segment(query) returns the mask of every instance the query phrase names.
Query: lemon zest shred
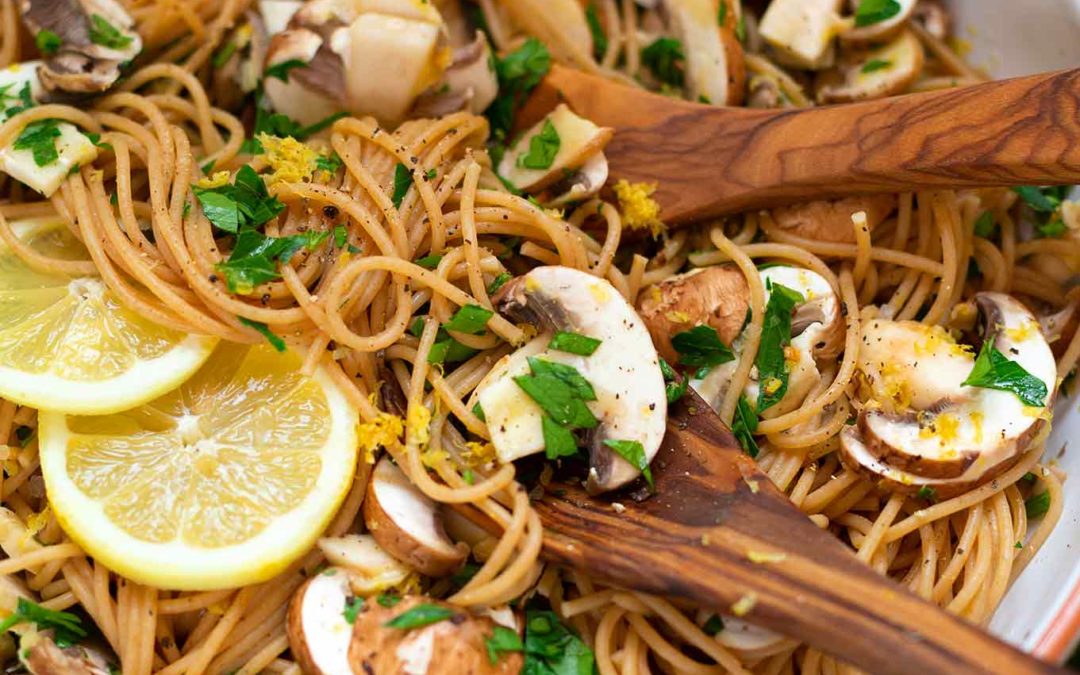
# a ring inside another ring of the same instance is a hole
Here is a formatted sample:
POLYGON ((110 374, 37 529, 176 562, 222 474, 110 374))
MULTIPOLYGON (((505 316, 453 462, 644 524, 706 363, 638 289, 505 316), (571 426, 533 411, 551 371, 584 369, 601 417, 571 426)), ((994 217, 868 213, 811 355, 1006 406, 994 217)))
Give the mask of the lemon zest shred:
POLYGON ((230 171, 218 171, 210 176, 204 177, 196 181, 195 185, 200 188, 211 189, 223 186, 229 184, 230 175, 230 171))
POLYGON ((658 187, 656 183, 631 183, 623 178, 615 184, 614 190, 618 199, 624 223, 629 229, 634 230, 648 229, 654 237, 658 236, 666 230, 666 226, 660 218, 660 206, 652 197, 658 187))
POLYGON ((369 464, 375 463, 375 452, 380 447, 398 449, 402 448, 401 439, 404 432, 405 422, 400 416, 382 412, 372 421, 359 424, 357 428, 357 432, 360 443, 360 448, 364 453, 365 461, 369 464))
POLYGON ((494 461, 496 458, 496 450, 494 446, 491 442, 483 442, 471 441, 465 443, 466 447, 466 451, 462 457, 468 466, 474 468, 479 467, 494 461))
POLYGON ((267 178, 268 185, 280 182, 296 183, 310 180, 316 169, 318 155, 311 147, 292 137, 281 138, 264 133, 259 133, 257 138, 264 150, 263 156, 273 171, 267 178))
POLYGON ((757 603, 757 595, 751 592, 744 595, 737 601, 731 605, 731 612, 737 617, 742 617, 747 615, 754 607, 757 603))

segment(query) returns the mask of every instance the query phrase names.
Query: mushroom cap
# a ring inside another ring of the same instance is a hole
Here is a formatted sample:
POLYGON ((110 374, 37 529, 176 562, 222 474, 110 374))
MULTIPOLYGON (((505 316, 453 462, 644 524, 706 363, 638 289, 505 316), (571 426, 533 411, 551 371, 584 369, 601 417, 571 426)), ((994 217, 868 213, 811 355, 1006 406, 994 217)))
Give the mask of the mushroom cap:
POLYGON ((395 607, 383 607, 370 598, 365 602, 354 623, 351 643, 349 647, 349 661, 355 673, 418 675, 459 675, 464 672, 476 675, 515 675, 522 667, 523 655, 515 652, 501 652, 494 664, 489 658, 485 642, 493 634, 495 622, 487 616, 476 616, 447 603, 419 596, 404 597, 395 607), (387 623, 422 604, 440 606, 454 611, 449 619, 409 630, 388 627, 387 623))
MULTIPOLYGON (((900 8, 898 12, 888 19, 860 27, 853 27, 840 33, 839 37, 841 41, 849 43, 865 43, 885 41, 893 37, 902 30, 905 24, 914 14, 917 5, 923 4, 916 0, 895 0, 900 8)), ((851 2, 853 9, 857 8, 858 2, 851 2)))
POLYGON ((49 30, 60 37, 61 45, 55 54, 45 58, 37 71, 44 89, 60 99, 103 92, 112 86, 120 77, 121 65, 134 59, 142 49, 141 36, 133 29, 134 21, 122 5, 114 0, 24 0, 21 4, 22 19, 30 33, 36 35, 43 30, 49 30), (95 43, 91 38, 91 18, 96 16, 106 21, 128 40, 126 45, 114 48, 95 43))
POLYGON ((344 102, 339 98, 344 91, 344 76, 340 57, 333 53, 319 34, 305 28, 295 28, 271 36, 265 59, 267 67, 295 60, 303 61, 308 66, 290 70, 288 82, 275 77, 263 79, 264 90, 274 109, 305 125, 313 124, 333 114, 342 108, 344 102), (333 96, 324 92, 337 92, 333 96))
POLYGON ((699 325, 708 325, 716 330, 721 342, 730 346, 740 333, 745 323, 749 306, 749 288, 742 272, 735 265, 720 265, 693 270, 673 277, 645 289, 639 294, 638 311, 645 323, 660 355, 671 365, 679 364, 679 355, 671 343, 671 336, 699 325))
POLYGON ((371 595, 402 584, 407 581, 412 573, 410 569, 379 547, 374 537, 369 534, 348 534, 341 537, 324 537, 318 541, 319 548, 330 564, 344 569, 349 572, 349 582, 353 592, 359 595, 371 595))
POLYGON ((602 151, 614 134, 611 128, 597 126, 590 121, 575 114, 564 104, 560 104, 549 114, 515 140, 507 150, 498 166, 499 175, 518 189, 528 192, 538 192, 566 177, 567 172, 582 168, 589 160, 602 151), (550 122, 559 138, 558 150, 548 168, 544 169, 527 168, 521 164, 521 159, 529 153, 532 139, 542 133, 550 122))
POLYGON ((563 179, 549 186, 547 190, 538 196, 539 201, 548 206, 554 207, 582 201, 598 194, 607 181, 609 174, 609 165, 604 153, 600 152, 594 155, 580 168, 571 172, 563 179))
POLYGON ((471 42, 458 47, 453 52, 452 60, 441 81, 430 88, 419 97, 410 113, 410 117, 438 117, 466 109, 474 114, 482 114, 498 95, 498 78, 492 67, 493 62, 491 49, 486 37, 481 31, 476 31, 471 42))
POLYGON ((467 559, 469 550, 466 544, 452 542, 445 532, 438 505, 412 484, 404 473, 385 455, 380 459, 371 475, 363 506, 364 521, 369 531, 381 548, 420 573, 434 577, 446 576, 457 570, 467 559))
POLYGON ((741 44, 735 36, 736 15, 734 11, 726 12, 724 25, 717 26, 717 5, 715 0, 665 0, 664 5, 671 29, 684 45, 686 58, 686 93, 691 100, 703 100, 719 105, 736 105, 742 98, 745 87, 745 66, 741 44))
POLYGON ((903 30, 887 44, 867 50, 854 50, 845 53, 836 67, 820 74, 816 83, 816 95, 819 103, 841 103, 881 98, 905 92, 917 80, 921 73, 925 57, 923 46, 911 30, 903 30))
POLYGON ((18 655, 20 661, 32 675, 50 675, 54 674, 73 675, 109 675, 116 670, 112 659, 106 655, 105 650, 87 641, 61 648, 56 643, 53 638, 53 631, 30 629, 20 636, 18 655))
POLYGON ((353 628, 345 618, 344 611, 354 596, 349 585, 349 573, 343 569, 330 567, 307 580, 294 594, 289 605, 287 617, 287 633, 291 650, 304 672, 313 675, 352 675, 348 654, 353 628))
POLYGON ((822 200, 774 208, 770 213, 777 226, 789 234, 819 242, 855 244, 855 235, 852 217, 859 212, 866 213, 867 225, 872 231, 897 208, 897 197, 892 194, 848 197, 836 200, 822 200))
POLYGON ((539 267, 507 283, 494 300, 499 311, 515 320, 530 323, 546 332, 520 349, 477 387, 477 396, 484 409, 493 443, 501 459, 522 455, 517 443, 527 438, 532 453, 543 449, 542 410, 511 379, 528 371, 527 356, 532 355, 574 367, 593 386, 597 400, 586 403, 600 424, 589 433, 590 473, 586 488, 595 493, 615 489, 635 479, 641 471, 603 444, 605 440, 640 441, 648 462, 656 455, 665 432, 667 403, 663 378, 655 348, 640 317, 609 282, 584 272, 564 266, 539 267), (546 348, 552 331, 572 331, 602 341, 592 356, 581 356, 546 348), (507 423, 511 420, 516 423, 513 429, 507 423))
POLYGON ((964 385, 975 361, 973 353, 957 343, 942 329, 924 327, 908 322, 870 321, 862 335, 859 362, 860 373, 873 398, 859 414, 857 427, 847 429, 840 439, 846 457, 874 474, 896 482, 936 486, 940 480, 971 485, 996 471, 997 467, 1020 456, 1044 428, 1056 387, 1057 369, 1052 353, 1034 317, 1022 304, 1010 296, 997 293, 981 293, 974 296, 988 330, 986 339, 993 339, 995 348, 1045 384, 1048 392, 1042 407, 1030 408, 1012 392, 964 385))

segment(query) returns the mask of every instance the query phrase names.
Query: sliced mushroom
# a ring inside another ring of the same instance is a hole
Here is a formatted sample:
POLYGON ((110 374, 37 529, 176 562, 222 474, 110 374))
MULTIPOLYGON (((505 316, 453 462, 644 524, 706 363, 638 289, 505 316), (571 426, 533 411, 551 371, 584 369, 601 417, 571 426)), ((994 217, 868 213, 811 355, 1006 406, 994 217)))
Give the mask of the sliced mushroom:
POLYGON ((724 24, 717 26, 717 4, 715 0, 664 0, 662 6, 669 23, 668 30, 682 42, 686 61, 685 92, 688 99, 723 105, 738 105, 744 97, 746 74, 742 47, 736 35, 737 15, 735 11, 724 11, 724 24))
POLYGON ((473 615, 466 611, 443 602, 419 596, 411 596, 388 608, 370 599, 362 607, 354 624, 348 656, 353 672, 377 675, 458 675, 465 672, 474 675, 514 675, 522 669, 523 655, 518 652, 496 652, 494 663, 490 658, 485 642, 493 635, 495 623, 490 617, 473 615), (396 628, 387 624, 420 605, 441 607, 453 612, 444 620, 411 629, 396 628))
POLYGON ((321 119, 326 111, 344 110, 359 115, 372 115, 385 124, 393 125, 403 120, 421 94, 441 79, 451 59, 444 26, 438 11, 432 3, 403 0, 345 3, 334 0, 315 0, 304 5, 292 18, 289 29, 273 37, 267 57, 267 67, 293 60, 301 60, 307 65, 289 70, 289 83, 269 77, 265 92, 275 108, 301 121, 321 119))
MULTIPOLYGON (((269 38, 262 17, 253 10, 245 13, 243 22, 232 33, 217 54, 228 54, 228 58, 221 62, 215 61, 212 73, 211 89, 216 106, 231 110, 239 109, 243 104, 245 98, 257 89, 262 75, 262 66, 265 61, 269 38)), ((287 4, 266 0, 261 4, 287 4)))
POLYGON ((353 603, 355 596, 350 587, 348 572, 343 569, 330 567, 305 582, 294 594, 289 606, 287 618, 287 633, 291 650, 304 672, 313 675, 352 675, 348 654, 353 627, 346 619, 344 610, 353 603))
POLYGON ((412 571, 392 556, 380 548, 374 537, 368 534, 350 534, 342 537, 320 539, 317 545, 331 564, 344 569, 349 573, 350 586, 355 594, 365 596, 381 592, 389 588, 401 586, 409 579, 412 571))
POLYGON ((1060 358, 1068 348, 1080 326, 1080 301, 1074 299, 1058 312, 1044 316, 1039 319, 1042 330, 1056 358, 1060 358))
POLYGON ((454 50, 451 64, 447 69, 443 78, 418 98, 409 117, 437 117, 464 110, 477 114, 483 113, 498 95, 498 79, 492 67, 492 53, 486 37, 481 31, 477 31, 471 42, 454 50))
POLYGON ((82 643, 60 648, 53 639, 52 630, 45 631, 29 630, 21 636, 19 644, 19 660, 31 675, 108 675, 118 671, 115 660, 106 655, 105 651, 87 643, 82 643))
POLYGON ((723 616, 723 627, 714 637, 723 645, 738 652, 740 657, 744 659, 760 659, 776 653, 794 643, 791 639, 764 628, 753 625, 734 617, 723 616))
POLYGON ((872 231, 896 209, 897 200, 894 194, 884 194, 842 198, 838 200, 824 200, 771 209, 771 216, 778 227, 788 233, 802 238, 820 242, 843 243, 855 244, 853 216, 860 211, 866 214, 868 228, 872 231))
POLYGON ((23 22, 33 36, 44 30, 50 31, 59 37, 60 45, 54 54, 48 55, 39 68, 39 77, 46 92, 57 96, 95 94, 107 90, 119 79, 122 66, 135 58, 142 49, 141 37, 134 29, 134 21, 121 4, 113 0, 23 0, 21 8, 23 22), (92 36, 104 32, 115 32, 115 39, 93 41, 92 36), (110 42, 109 47, 100 42, 110 42))
POLYGON ((944 330, 911 322, 871 321, 862 330, 858 369, 871 396, 859 416, 857 426, 844 431, 841 440, 847 462, 862 465, 872 473, 888 475, 882 468, 893 470, 916 486, 940 482, 973 483, 1023 453, 1045 425, 1045 411, 1052 401, 1058 373, 1053 355, 1034 317, 1021 303, 1006 294, 980 293, 974 297, 984 323, 985 336, 999 351, 1046 385, 1048 394, 1041 407, 1031 408, 1009 391, 963 385, 976 361, 972 348, 960 345, 944 330))
MULTIPOLYGON (((895 4, 900 5, 897 13, 887 19, 864 26, 855 26, 841 33, 839 37, 842 41, 856 43, 863 43, 880 42, 888 40, 895 36, 914 13, 920 0, 895 0, 895 4)), ((863 0, 852 0, 849 4, 854 11, 863 0)))
POLYGON ((821 103, 840 103, 881 98, 902 93, 921 75, 925 55, 922 45, 911 31, 905 30, 886 45, 865 50, 856 50, 845 53, 835 68, 820 74, 816 83, 816 98, 821 103))
POLYGON ((835 59, 834 38, 851 26, 851 21, 842 19, 839 14, 843 0, 773 0, 769 5, 759 25, 759 33, 769 46, 774 50, 777 60, 783 64, 805 69, 815 70, 831 66, 835 59))
POLYGON ((268 35, 273 35, 285 31, 293 17, 304 5, 303 0, 259 0, 258 7, 260 16, 268 35))
POLYGON ((671 336, 699 325, 708 325, 716 330, 721 341, 729 347, 742 331, 749 309, 749 289, 743 274, 735 265, 720 265, 690 271, 644 289, 639 295, 638 310, 647 327, 660 355, 671 365, 679 364, 679 355, 671 343, 671 336))
POLYGON ((507 284, 494 301, 499 311, 517 321, 531 323, 545 332, 500 362, 478 387, 474 397, 482 405, 492 440, 501 461, 505 462, 544 450, 541 409, 512 379, 529 372, 528 355, 572 366, 593 386, 597 400, 586 403, 600 424, 588 433, 587 444, 590 454, 590 470, 586 488, 594 493, 615 489, 635 479, 641 471, 603 443, 607 440, 640 441, 648 462, 656 455, 665 432, 667 403, 657 354, 644 324, 632 307, 607 281, 574 269, 554 266, 537 268, 507 284), (575 332, 601 341, 598 349, 587 357, 547 348, 554 331, 575 332))
MULTIPOLYGON (((585 167, 600 154, 613 136, 613 129, 596 126, 590 121, 575 114, 564 104, 560 104, 554 111, 523 134, 509 147, 498 167, 499 175, 520 190, 534 194, 544 193, 554 198, 564 194, 555 190, 564 181, 586 172, 585 167), (533 168, 527 164, 528 158, 537 154, 533 150, 533 141, 539 137, 551 142, 550 129, 554 129, 557 141, 549 163, 533 164, 545 168, 533 168)), ((603 183, 595 184, 597 168, 594 164, 590 169, 594 174, 589 183, 589 192, 579 191, 577 199, 599 190, 603 183)), ((607 164, 604 159, 602 172, 606 181, 607 164)), ((568 192, 579 182, 564 187, 568 192)))
MULTIPOLYGON (((0 171, 37 191, 46 197, 50 197, 73 170, 96 159, 98 151, 93 142, 70 123, 62 122, 57 127, 60 134, 54 141, 57 152, 57 159, 43 166, 38 166, 31 149, 14 149, 13 144, 0 148, 0 171)), ((14 95, 28 85, 31 98, 40 103, 46 92, 38 76, 41 72, 40 61, 30 61, 0 69, 0 85, 14 95)), ((6 115, 0 111, 0 121, 6 119, 6 115)))
POLYGON ((454 572, 465 562, 469 551, 466 544, 452 542, 445 532, 437 504, 412 484, 407 476, 385 455, 372 472, 363 507, 365 524, 381 548, 422 574, 434 577, 445 576, 454 572))

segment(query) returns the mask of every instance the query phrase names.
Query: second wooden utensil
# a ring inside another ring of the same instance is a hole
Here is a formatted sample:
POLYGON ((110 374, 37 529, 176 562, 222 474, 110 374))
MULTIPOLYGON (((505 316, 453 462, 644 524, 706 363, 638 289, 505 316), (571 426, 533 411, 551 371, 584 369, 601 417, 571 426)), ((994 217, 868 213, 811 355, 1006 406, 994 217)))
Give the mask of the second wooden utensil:
MULTIPOLYGON (((589 496, 579 484, 551 484, 534 504, 545 526, 543 556, 550 561, 584 571, 615 586, 683 600, 730 615, 745 610, 744 620, 799 639, 877 675, 953 675, 960 672, 1020 675, 1061 672, 993 638, 988 633, 924 601, 862 563, 835 537, 813 525, 741 450, 736 440, 708 405, 691 391, 670 409, 664 445, 651 464, 657 493, 638 503, 623 495, 589 496)), ((497 526, 469 506, 459 510, 482 526, 497 532, 497 526)))
POLYGON ((702 105, 658 95, 555 65, 522 111, 522 119, 535 121, 562 100, 580 115, 617 131, 606 151, 610 166, 610 180, 657 182, 656 200, 662 205, 661 218, 670 225, 785 203, 878 192, 901 192, 941 188, 1066 184, 1080 183, 1080 69, 929 93, 889 98, 861 103, 801 110, 755 110, 702 105))

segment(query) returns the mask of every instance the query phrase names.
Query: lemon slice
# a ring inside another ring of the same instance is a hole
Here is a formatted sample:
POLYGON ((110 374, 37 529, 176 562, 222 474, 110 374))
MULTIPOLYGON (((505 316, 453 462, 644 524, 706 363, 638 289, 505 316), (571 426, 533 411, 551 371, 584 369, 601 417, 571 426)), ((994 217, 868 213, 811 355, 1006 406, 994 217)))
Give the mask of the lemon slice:
MULTIPOLYGON (((144 403, 178 386, 201 366, 210 355, 216 342, 214 338, 189 335, 157 326, 120 305, 101 280, 93 277, 73 278, 60 274, 43 274, 26 265, 10 248, 0 242, 0 396, 26 406, 83 414, 112 413, 144 403)), ((11 224, 16 237, 49 257, 77 260, 89 259, 84 248, 57 219, 30 219, 11 224)))
POLYGON ((349 491, 356 465, 358 412, 323 367, 309 377, 300 373, 300 358, 261 346, 251 347, 222 343, 199 372, 177 390, 133 410, 108 416, 74 416, 43 412, 39 418, 40 460, 50 504, 63 529, 89 554, 128 578, 163 589, 207 590, 240 586, 269 579, 311 548, 349 491))

